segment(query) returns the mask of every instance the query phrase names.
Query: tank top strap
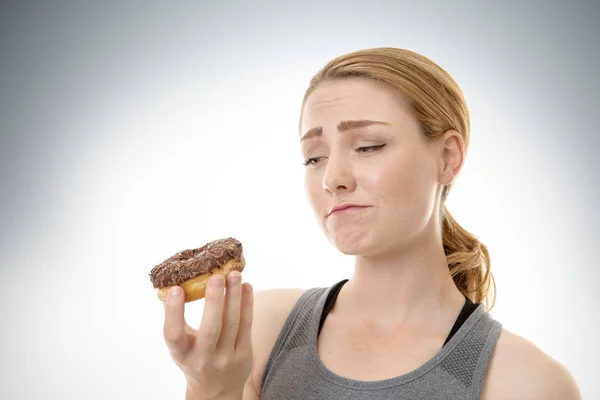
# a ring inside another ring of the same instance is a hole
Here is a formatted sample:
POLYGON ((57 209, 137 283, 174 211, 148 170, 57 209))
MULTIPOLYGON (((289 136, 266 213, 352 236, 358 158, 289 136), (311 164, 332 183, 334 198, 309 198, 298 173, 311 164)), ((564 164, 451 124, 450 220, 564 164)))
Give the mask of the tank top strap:
POLYGON ((321 287, 309 289, 301 295, 291 310, 269 355, 262 378, 262 399, 267 400, 289 399, 287 400, 350 398, 357 400, 406 400, 420 398, 431 400, 447 400, 451 399, 472 400, 479 399, 487 366, 503 325, 491 317, 482 304, 477 304, 463 322, 458 321, 466 315, 467 310, 456 320, 460 326, 438 353, 418 368, 402 375, 378 381, 359 381, 337 375, 326 367, 320 360, 316 346, 320 322, 323 316, 328 297, 335 297, 334 290, 338 291, 343 283, 326 288, 321 287))
POLYGON ((320 299, 328 294, 332 287, 317 287, 306 290, 298 299, 289 314, 281 330, 268 359, 265 368, 262 379, 262 387, 268 384, 268 377, 272 375, 271 371, 276 360, 281 354, 309 344, 312 322, 317 311, 317 305, 320 299))

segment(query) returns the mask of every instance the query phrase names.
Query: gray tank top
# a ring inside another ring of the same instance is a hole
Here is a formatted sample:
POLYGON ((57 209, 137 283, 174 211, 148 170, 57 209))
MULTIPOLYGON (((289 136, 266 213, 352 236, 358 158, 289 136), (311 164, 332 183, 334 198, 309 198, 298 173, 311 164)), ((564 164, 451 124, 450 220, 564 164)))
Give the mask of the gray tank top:
POLYGON ((451 399, 470 400, 479 399, 486 368, 502 328, 501 323, 493 319, 480 303, 447 343, 434 357, 418 368, 403 375, 379 381, 361 381, 345 378, 330 371, 321 361, 316 348, 320 320, 328 294, 332 287, 324 288, 311 288, 301 295, 288 316, 267 361, 262 381, 262 400, 330 400, 337 399, 368 400, 407 399, 447 400, 451 399))

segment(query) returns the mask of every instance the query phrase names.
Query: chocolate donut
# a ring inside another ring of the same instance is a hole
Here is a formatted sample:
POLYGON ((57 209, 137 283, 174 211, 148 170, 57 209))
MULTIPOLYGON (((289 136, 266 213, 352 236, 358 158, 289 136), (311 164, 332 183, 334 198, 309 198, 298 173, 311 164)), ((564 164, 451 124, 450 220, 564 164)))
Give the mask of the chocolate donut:
POLYGON ((245 264, 241 242, 233 238, 226 238, 210 242, 199 248, 188 250, 184 250, 178 253, 154 267, 149 274, 152 283, 160 300, 166 302, 169 291, 174 286, 181 286, 185 294, 185 303, 204 298, 209 277, 214 274, 219 274, 225 277, 232 271, 243 271, 245 264))

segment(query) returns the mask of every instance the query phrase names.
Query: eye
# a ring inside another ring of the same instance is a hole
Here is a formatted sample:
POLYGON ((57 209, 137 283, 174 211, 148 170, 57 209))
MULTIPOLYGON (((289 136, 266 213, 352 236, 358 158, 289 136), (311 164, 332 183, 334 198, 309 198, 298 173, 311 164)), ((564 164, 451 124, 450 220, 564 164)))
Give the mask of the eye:
POLYGON ((309 158, 304 161, 303 164, 304 166, 308 166, 317 164, 318 162, 323 157, 312 157, 314 158, 309 158))
POLYGON ((381 144, 383 145, 379 145, 360 147, 355 150, 360 153, 370 153, 374 152, 383 148, 386 144, 381 144))

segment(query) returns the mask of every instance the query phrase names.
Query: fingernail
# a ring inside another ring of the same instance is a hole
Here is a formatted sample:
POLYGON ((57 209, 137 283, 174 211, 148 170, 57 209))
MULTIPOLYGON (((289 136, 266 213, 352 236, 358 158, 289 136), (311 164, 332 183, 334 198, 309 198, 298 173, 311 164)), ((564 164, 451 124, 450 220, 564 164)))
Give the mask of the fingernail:
POLYGON ((224 285, 224 280, 220 275, 216 275, 212 277, 211 276, 210 282, 213 287, 223 287, 224 285))
POLYGON ((169 296, 174 298, 180 296, 182 292, 181 288, 177 286, 174 286, 169 292, 169 296))

